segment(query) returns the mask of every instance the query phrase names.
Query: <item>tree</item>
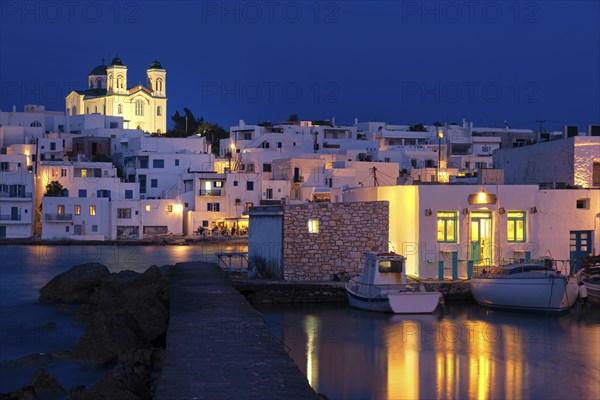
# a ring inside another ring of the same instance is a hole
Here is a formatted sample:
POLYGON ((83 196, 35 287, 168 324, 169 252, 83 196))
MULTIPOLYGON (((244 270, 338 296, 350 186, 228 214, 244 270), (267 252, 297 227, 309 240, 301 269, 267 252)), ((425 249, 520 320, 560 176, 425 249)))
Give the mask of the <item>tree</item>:
POLYGON ((427 130, 423 124, 421 123, 417 123, 419 124, 412 125, 409 127, 409 131, 416 132, 426 132, 427 130))
POLYGON ((193 113, 189 108, 184 107, 182 116, 177 109, 175 113, 170 119, 175 123, 174 128, 168 131, 167 134, 168 137, 185 137, 190 136, 197 132, 198 127, 204 122, 204 118, 196 118, 193 113))
POLYGON ((53 181, 46 185, 46 191, 45 196, 52 197, 62 197, 65 189, 63 187, 61 183, 57 181, 53 181))
POLYGON ((312 121, 312 124, 316 126, 327 126, 331 127, 332 125, 330 121, 328 120, 314 120, 316 121, 312 121))
POLYGON ((273 123, 271 121, 267 120, 257 124, 257 126, 266 127, 272 127, 273 125, 273 123))
POLYGON ((196 134, 206 138, 206 139, 211 145, 212 153, 216 155, 220 154, 220 140, 229 138, 230 136, 229 132, 216 123, 204 122, 199 125, 197 129, 196 134))
POLYGON ((299 120, 299 116, 297 114, 293 114, 288 117, 288 122, 298 122, 299 120))

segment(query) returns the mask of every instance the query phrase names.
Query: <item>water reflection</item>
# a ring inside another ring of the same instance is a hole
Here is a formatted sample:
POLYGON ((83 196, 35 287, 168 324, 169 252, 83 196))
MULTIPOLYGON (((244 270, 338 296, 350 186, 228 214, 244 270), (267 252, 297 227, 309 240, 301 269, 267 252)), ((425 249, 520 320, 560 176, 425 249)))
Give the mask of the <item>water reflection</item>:
POLYGON ((484 310, 471 303, 448 305, 440 315, 406 317, 357 311, 344 306, 297 307, 260 307, 261 311, 274 333, 291 349, 290 353, 313 387, 333 399, 366 399, 467 398, 489 399, 506 398, 600 398, 600 309, 588 308, 581 312, 575 310, 562 318, 484 310))

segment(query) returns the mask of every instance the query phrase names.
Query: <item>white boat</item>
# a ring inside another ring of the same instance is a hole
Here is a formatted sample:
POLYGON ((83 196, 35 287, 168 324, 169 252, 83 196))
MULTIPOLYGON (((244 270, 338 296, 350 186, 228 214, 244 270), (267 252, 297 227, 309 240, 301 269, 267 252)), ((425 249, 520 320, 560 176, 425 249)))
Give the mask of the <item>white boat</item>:
POLYGON ((600 274, 583 277, 581 280, 586 290, 587 298, 590 302, 592 302, 596 304, 600 304, 600 274))
POLYGON ((542 265, 531 262, 511 264, 499 267, 493 267, 488 271, 474 276, 471 280, 471 293, 478 304, 488 307, 528 311, 561 312, 569 309, 576 302, 579 290, 577 279, 574 275, 569 275, 565 272, 558 271, 552 263, 547 261, 542 265))
POLYGON ((426 292, 423 286, 418 284, 406 284, 405 257, 394 253, 365 253, 365 264, 363 274, 352 278, 346 285, 346 291, 350 305, 356 308, 372 311, 387 312, 402 314, 431 313, 436 309, 442 298, 442 294, 438 292, 426 292))

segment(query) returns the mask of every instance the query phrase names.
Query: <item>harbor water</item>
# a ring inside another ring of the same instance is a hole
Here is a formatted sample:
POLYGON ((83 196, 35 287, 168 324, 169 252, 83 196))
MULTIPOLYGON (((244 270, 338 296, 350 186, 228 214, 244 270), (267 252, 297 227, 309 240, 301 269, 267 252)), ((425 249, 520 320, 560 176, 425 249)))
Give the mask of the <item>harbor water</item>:
MULTIPOLYGON (((432 315, 403 316, 355 310, 345 305, 317 304, 311 306, 295 305, 261 306, 259 310, 273 333, 283 344, 315 390, 333 399, 502 398, 600 399, 600 308, 579 304, 562 317, 486 310, 470 302, 449 302, 432 315)), ((32 373, 41 363, 13 362, 25 356, 72 348, 84 328, 73 321, 77 308, 38 304, 39 289, 56 275, 79 263, 102 262, 113 272, 127 269, 142 272, 152 265, 172 264, 182 261, 216 261, 215 253, 245 251, 246 245, 220 242, 180 246, 0 246, 0 392, 11 391, 27 384, 32 373)), ((80 383, 91 387, 107 370, 55 359, 42 362, 67 390, 80 383)))

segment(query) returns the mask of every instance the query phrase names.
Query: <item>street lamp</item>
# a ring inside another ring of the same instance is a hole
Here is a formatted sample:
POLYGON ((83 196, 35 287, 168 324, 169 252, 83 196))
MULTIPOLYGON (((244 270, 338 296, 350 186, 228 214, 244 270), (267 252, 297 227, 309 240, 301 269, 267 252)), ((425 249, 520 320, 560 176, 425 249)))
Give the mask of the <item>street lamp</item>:
POLYGON ((437 181, 439 184, 440 179, 439 178, 439 174, 441 166, 441 140, 444 136, 443 131, 441 127, 438 127, 437 131, 438 145, 438 162, 436 172, 437 181))

